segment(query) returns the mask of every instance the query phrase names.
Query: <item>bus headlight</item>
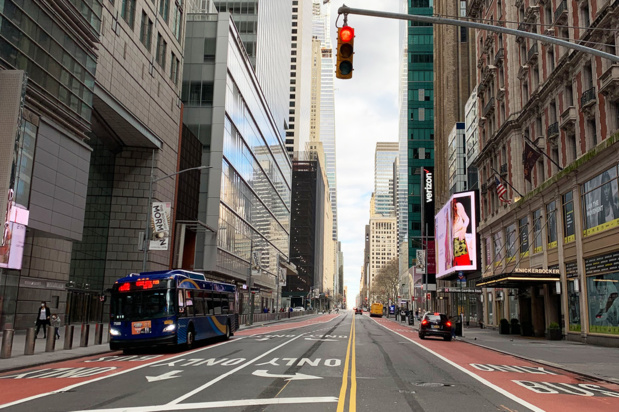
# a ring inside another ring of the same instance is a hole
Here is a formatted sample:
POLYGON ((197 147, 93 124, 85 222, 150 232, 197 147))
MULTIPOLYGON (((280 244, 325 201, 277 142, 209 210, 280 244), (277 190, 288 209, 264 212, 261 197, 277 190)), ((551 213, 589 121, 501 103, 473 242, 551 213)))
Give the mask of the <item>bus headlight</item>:
POLYGON ((165 326, 162 331, 165 332, 174 332, 176 330, 176 326, 175 324, 172 324, 165 326))
POLYGON ((109 332, 111 336, 120 336, 121 334, 121 333, 118 329, 112 328, 110 328, 109 332))

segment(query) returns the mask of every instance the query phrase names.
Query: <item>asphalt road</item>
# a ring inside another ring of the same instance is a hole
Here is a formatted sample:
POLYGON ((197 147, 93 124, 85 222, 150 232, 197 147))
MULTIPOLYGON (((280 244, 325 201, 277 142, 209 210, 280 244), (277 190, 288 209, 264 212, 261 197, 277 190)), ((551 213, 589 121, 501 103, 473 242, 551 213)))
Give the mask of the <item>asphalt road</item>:
POLYGON ((389 320, 372 318, 346 312, 292 323, 277 324, 242 331, 229 341, 211 343, 190 351, 170 353, 151 353, 126 356, 116 352, 0 375, 0 408, 15 411, 123 411, 138 412, 172 410, 287 411, 466 411, 619 410, 619 386, 590 381, 461 342, 446 342, 436 339, 419 340, 411 329, 389 320))

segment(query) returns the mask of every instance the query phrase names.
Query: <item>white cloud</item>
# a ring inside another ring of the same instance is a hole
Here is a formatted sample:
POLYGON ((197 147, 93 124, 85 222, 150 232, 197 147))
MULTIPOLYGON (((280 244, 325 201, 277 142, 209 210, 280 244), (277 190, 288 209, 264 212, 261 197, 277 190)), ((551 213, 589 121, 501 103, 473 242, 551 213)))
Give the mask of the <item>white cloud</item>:
MULTIPOLYGON (((360 279, 363 262, 364 229, 369 220, 369 206, 374 177, 374 153, 377 141, 398 141, 398 92, 399 62, 398 58, 399 42, 398 36, 399 20, 356 15, 348 15, 348 25, 355 29, 355 48, 353 78, 349 80, 335 80, 336 141, 339 236, 344 253, 344 281, 348 289, 348 300, 350 308, 356 304, 354 300, 359 291, 360 279)), ((337 44, 335 23, 338 9, 343 3, 352 8, 397 12, 400 0, 332 0, 332 43, 335 49, 337 44)), ((338 25, 343 26, 343 16, 339 17, 338 25)))

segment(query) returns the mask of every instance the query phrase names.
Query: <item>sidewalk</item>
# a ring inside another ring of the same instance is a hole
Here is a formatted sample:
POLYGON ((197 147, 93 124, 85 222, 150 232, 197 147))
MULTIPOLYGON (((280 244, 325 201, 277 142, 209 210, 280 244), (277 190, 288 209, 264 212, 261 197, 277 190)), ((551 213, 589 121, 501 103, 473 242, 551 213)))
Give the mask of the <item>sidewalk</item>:
MULTIPOLYGON (((457 337, 457 340, 514 356, 531 361, 594 378, 619 384, 619 349, 614 348, 590 345, 565 340, 553 341, 543 338, 524 337, 519 335, 500 335, 498 330, 463 327, 463 337, 457 337)), ((415 321, 415 326, 406 326, 417 330, 419 321, 415 321)), ((404 321, 399 324, 405 325, 404 321)))
MULTIPOLYGON (((35 342, 35 353, 32 355, 24 355, 26 332, 25 330, 16 330, 13 338, 12 353, 11 357, 7 359, 0 359, 0 373, 18 369, 33 367, 43 365, 48 363, 57 362, 88 356, 98 355, 103 353, 110 352, 108 341, 108 332, 109 324, 104 324, 102 344, 98 345, 94 345, 95 339, 95 324, 90 324, 88 347, 80 347, 80 324, 75 324, 74 328, 73 345, 71 350, 64 350, 64 338, 65 326, 60 328, 60 339, 56 340, 55 348, 55 352, 45 352, 46 340, 42 338, 42 332, 39 333, 39 338, 35 342)), ((263 321, 255 322, 252 326, 240 325, 238 331, 270 324, 292 321, 292 322, 306 319, 305 315, 292 318, 287 318, 279 320, 263 321)), ((306 315, 308 316, 319 316, 320 314, 306 315)), ((0 332, 0 345, 2 336, 0 332)))

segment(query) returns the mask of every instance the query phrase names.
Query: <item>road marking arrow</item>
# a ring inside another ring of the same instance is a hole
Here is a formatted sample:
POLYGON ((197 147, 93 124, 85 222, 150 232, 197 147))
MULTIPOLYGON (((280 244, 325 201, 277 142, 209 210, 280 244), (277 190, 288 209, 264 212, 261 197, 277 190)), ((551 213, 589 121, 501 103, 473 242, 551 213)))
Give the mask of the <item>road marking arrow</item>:
POLYGON ((330 342, 334 342, 338 340, 334 339, 319 339, 309 338, 305 338, 305 340, 317 341, 330 342))
POLYGON ((263 338, 259 339, 256 339, 256 341, 267 341, 270 339, 268 338, 263 338))
POLYGON ((308 375, 297 373, 294 375, 269 374, 267 370, 255 370, 252 374, 256 376, 262 377, 277 378, 283 378, 288 381, 295 380, 309 380, 322 379, 322 377, 308 375))
POLYGON ((146 378, 149 382, 165 380, 174 378, 178 378, 180 376, 173 376, 175 375, 182 372, 182 370, 175 370, 168 372, 158 376, 146 376, 146 378))

